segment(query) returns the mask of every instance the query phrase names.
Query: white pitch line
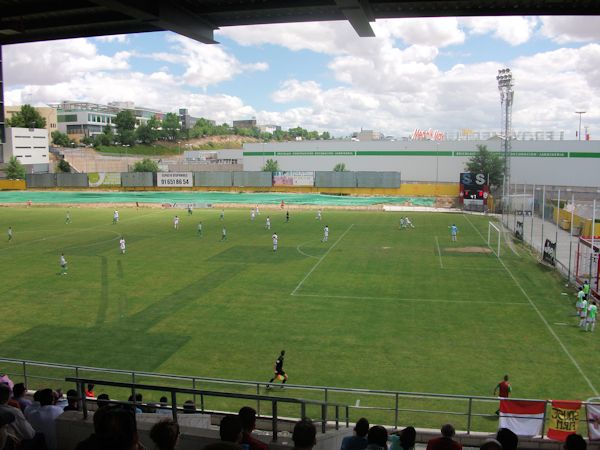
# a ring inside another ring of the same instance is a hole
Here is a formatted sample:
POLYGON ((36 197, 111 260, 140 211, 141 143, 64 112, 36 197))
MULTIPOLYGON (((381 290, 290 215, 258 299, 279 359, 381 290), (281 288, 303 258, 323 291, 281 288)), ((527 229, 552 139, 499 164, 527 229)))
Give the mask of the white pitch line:
POLYGON ((440 268, 443 269, 444 269, 440 247, 438 238, 439 237, 435 236, 435 240, 437 248, 439 258, 440 268))
POLYGON ((528 302, 504 302, 500 303, 489 301, 474 301, 462 300, 440 299, 409 298, 383 297, 357 296, 332 295, 314 294, 306 294, 301 293, 297 294, 291 294, 295 296, 319 298, 333 298, 340 299, 363 300, 379 300, 392 301, 415 302, 453 303, 476 304, 487 304, 495 306, 510 305, 524 305, 529 306, 528 302))
POLYGON ((298 244, 296 248, 299 253, 307 257, 318 259, 320 257, 312 255, 306 253, 301 250, 301 246, 302 246, 312 241, 307 241, 307 242, 300 244, 298 244))
MULTIPOLYGON (((553 336, 572 363, 591 389, 596 396, 600 395, 589 379, 585 374, 580 366, 568 350, 560 338, 552 328, 541 312, 529 296, 517 279, 506 265, 502 259, 498 258, 498 259, 509 275, 515 284, 523 294, 531 306, 536 312, 551 334, 553 336)), ((467 215, 463 215, 469 223, 478 233, 484 241, 486 240, 483 236, 470 220, 467 215)))
POLYGON ((341 240, 350 230, 354 224, 351 224, 348 228, 336 241, 319 259, 309 272, 305 276, 298 284, 295 288, 290 295, 294 295, 306 280, 312 273, 320 264, 328 254, 341 240))

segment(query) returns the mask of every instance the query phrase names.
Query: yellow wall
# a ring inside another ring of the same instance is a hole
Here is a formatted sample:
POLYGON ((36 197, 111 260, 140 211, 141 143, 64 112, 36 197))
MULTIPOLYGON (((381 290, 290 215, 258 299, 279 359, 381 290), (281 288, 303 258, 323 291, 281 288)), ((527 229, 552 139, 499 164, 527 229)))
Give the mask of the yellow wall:
POLYGON ((0 180, 0 190, 25 190, 26 188, 26 184, 25 180, 0 180))
MULTIPOLYGON (((51 142, 51 133, 57 130, 57 111, 55 108, 47 107, 35 107, 42 117, 46 119, 46 127, 45 127, 48 131, 48 136, 51 142)), ((14 113, 20 111, 21 106, 5 106, 5 118, 7 119, 11 118, 14 113)))
MULTIPOLYGON (((592 232, 592 220, 584 218, 573 213, 573 225, 574 235, 578 232, 583 236, 591 236, 592 232)), ((554 207, 553 210, 553 218, 556 223, 558 213, 559 226, 567 231, 570 231, 572 213, 565 210, 554 207)), ((595 223, 594 236, 600 236, 600 223, 595 223)))

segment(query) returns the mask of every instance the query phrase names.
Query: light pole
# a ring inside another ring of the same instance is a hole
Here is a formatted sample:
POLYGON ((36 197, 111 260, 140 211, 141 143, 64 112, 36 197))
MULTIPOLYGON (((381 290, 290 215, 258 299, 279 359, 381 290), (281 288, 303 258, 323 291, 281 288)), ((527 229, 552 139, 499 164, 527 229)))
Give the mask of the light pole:
POLYGON ((438 193, 439 171, 439 142, 436 142, 436 174, 435 181, 436 185, 435 190, 437 196, 438 193))
POLYGON ((581 138, 581 131, 582 115, 586 113, 586 111, 577 111, 574 113, 579 115, 579 124, 578 139, 580 142, 581 138))
POLYGON ((503 196, 508 194, 506 187, 506 185, 510 186, 510 149, 511 147, 510 140, 512 117, 512 106, 514 94, 513 87, 514 86, 512 74, 510 69, 507 68, 498 70, 497 80, 500 93, 502 110, 502 133, 504 136, 504 171, 503 196))

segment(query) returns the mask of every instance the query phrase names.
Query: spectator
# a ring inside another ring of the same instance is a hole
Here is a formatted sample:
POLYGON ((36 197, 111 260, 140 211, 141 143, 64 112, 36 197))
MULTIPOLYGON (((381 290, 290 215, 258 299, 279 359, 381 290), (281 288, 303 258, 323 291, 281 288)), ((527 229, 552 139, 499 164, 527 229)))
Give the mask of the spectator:
POLYGON ((10 395, 10 389, 8 384, 0 383, 0 411, 4 416, 6 413, 11 414, 15 417, 15 420, 10 423, 5 425, 8 432, 14 436, 19 443, 24 441, 33 439, 35 435, 35 431, 31 425, 26 419, 23 414, 19 409, 7 405, 10 395))
POLYGON ((133 450, 144 449, 143 445, 140 444, 137 429, 135 415, 130 408, 123 407, 118 405, 104 407, 95 412, 94 417, 94 433, 89 437, 77 445, 76 450, 103 450, 107 449, 116 450, 133 450))
POLYGON ((31 401, 25 398, 25 393, 26 395, 27 390, 24 383, 16 383, 13 388, 13 398, 19 405, 19 407, 23 413, 27 407, 27 406, 31 405, 31 401))
POLYGON ((13 382, 8 375, 2 372, 0 372, 0 384, 4 384, 8 385, 11 393, 15 384, 13 382))
POLYGON ((64 410, 64 409, 68 404, 68 400, 64 396, 61 388, 57 388, 53 393, 55 399, 54 404, 64 410))
POLYGON ((369 450, 387 450, 387 445, 388 435, 387 431, 384 427, 376 425, 371 427, 368 432, 367 439, 368 443, 366 449, 369 450))
POLYGON ((36 411, 41 407, 40 402, 40 395, 41 391, 39 390, 35 391, 33 396, 33 400, 29 406, 28 406, 24 412, 25 417, 26 417, 28 421, 30 416, 34 411, 36 411))
POLYGON ((76 390, 71 389, 67 391, 67 400, 68 404, 63 408, 63 411, 79 411, 79 397, 76 390))
POLYGON ((10 435, 8 430, 8 426, 15 421, 15 415, 10 412, 6 411, 0 411, 0 449, 5 450, 14 450, 18 444, 14 438, 10 435))
POLYGON ((102 408, 105 407, 110 406, 110 399, 108 395, 104 393, 97 396, 96 403, 98 408, 102 408))
POLYGON ((134 410, 136 414, 140 414, 143 412, 141 408, 136 404, 137 402, 137 394, 136 396, 132 395, 130 395, 128 399, 128 401, 129 403, 130 401, 132 410, 134 410))
POLYGON ((184 414, 195 414, 196 412, 196 408, 193 400, 188 400, 184 402, 183 409, 184 414))
POLYGON ((293 430, 292 439, 294 443, 294 450, 311 450, 316 444, 316 428, 313 423, 310 419, 305 418, 296 423, 293 430))
POLYGON ((242 438, 242 423, 239 416, 228 415, 223 417, 220 423, 220 435, 221 441, 235 443, 240 445, 242 438))
POLYGON ((455 431, 454 427, 450 424, 446 424, 441 427, 441 432, 442 436, 437 438, 432 439, 428 441, 426 450, 462 450, 462 445, 452 439, 455 435, 455 431))
POLYGON ((158 406, 156 409, 156 413, 159 414, 166 415, 170 415, 172 414, 172 410, 168 408, 168 401, 166 396, 162 396, 160 399, 158 406))
POLYGON ((86 398, 95 398, 96 396, 94 392, 94 384, 91 384, 91 383, 87 385, 87 389, 85 390, 85 394, 86 398))
POLYGON ((268 450, 268 446, 261 441, 253 437, 251 433, 256 428, 256 410, 248 406, 240 408, 238 415, 241 421, 242 427, 242 439, 241 443, 244 445, 248 445, 248 450, 268 450))
POLYGON ((567 437, 564 446, 564 450, 587 450, 587 443, 581 435, 577 434, 572 434, 567 437))
POLYGON ((480 450, 503 450, 502 444, 497 440, 492 438, 488 438, 490 439, 486 439, 482 444, 481 443, 480 450))
POLYGON ((155 444, 156 444, 157 450, 173 450, 176 446, 178 442, 180 433, 178 424, 169 419, 164 419, 154 425, 150 432, 150 437, 155 444))
POLYGON ((502 428, 497 431, 496 440, 498 440, 502 446, 502 450, 517 450, 518 444, 518 436, 514 432, 506 428, 502 428))
POLYGON ((341 446, 341 450, 363 450, 367 445, 367 434, 369 430, 369 423, 367 419, 363 417, 358 420, 354 428, 354 434, 351 436, 346 436, 342 441, 341 446))
POLYGON ((43 433, 48 449, 53 450, 57 448, 56 435, 56 426, 55 422, 56 418, 62 414, 63 410, 59 407, 55 406, 55 398, 52 389, 47 388, 42 390, 39 397, 41 407, 30 414, 29 420, 34 429, 38 432, 43 433))
POLYGON ((390 450, 413 450, 415 446, 416 438, 416 431, 414 427, 410 426, 402 430, 394 433, 391 433, 389 439, 391 443, 390 450))

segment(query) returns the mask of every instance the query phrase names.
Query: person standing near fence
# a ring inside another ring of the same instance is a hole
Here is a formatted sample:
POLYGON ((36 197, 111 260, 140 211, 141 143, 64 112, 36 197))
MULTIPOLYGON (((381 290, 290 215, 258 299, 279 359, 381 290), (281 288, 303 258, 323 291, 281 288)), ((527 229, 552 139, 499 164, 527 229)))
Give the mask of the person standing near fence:
MULTIPOLYGON (((497 395, 502 398, 508 398, 512 391, 512 387, 509 381, 509 376, 504 374, 503 380, 499 382, 496 386, 494 390, 493 395, 497 395)), ((499 410, 497 410, 495 415, 499 415, 499 410)))
POLYGON ((589 301, 590 287, 589 281, 587 280, 585 280, 583 286, 582 286, 584 294, 585 294, 585 299, 589 301))
POLYGON ((585 298, 585 294, 582 287, 579 287, 579 289, 577 295, 576 310, 576 314, 579 318, 581 312, 582 304, 582 303, 585 298))
POLYGON ((595 327, 597 311, 597 307, 595 302, 591 301, 589 306, 588 307, 588 311, 585 328, 585 331, 588 331, 588 327, 591 326, 591 330, 589 331, 593 332, 595 327))
POLYGON ((581 303, 580 318, 579 327, 584 328, 586 324, 587 320, 588 301, 584 298, 582 302, 581 303))

